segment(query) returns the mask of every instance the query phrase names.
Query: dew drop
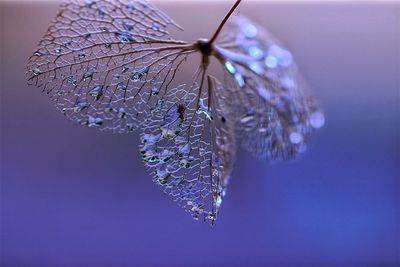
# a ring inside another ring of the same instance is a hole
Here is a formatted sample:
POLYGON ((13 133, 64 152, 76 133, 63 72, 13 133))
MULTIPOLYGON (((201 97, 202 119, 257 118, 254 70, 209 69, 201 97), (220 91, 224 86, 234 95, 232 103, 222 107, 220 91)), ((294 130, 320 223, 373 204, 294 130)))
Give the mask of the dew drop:
POLYGON ((103 94, 103 86, 99 85, 96 86, 88 93, 97 100, 101 99, 100 98, 103 94))
POLYGON ((124 44, 127 43, 134 42, 136 41, 131 32, 124 30, 116 33, 117 38, 120 42, 124 44))
POLYGON ((162 126, 160 129, 161 129, 161 135, 163 138, 174 139, 179 133, 180 132, 176 129, 170 129, 172 128, 162 126))
POLYGON ((293 60, 292 54, 288 51, 286 50, 282 50, 280 57, 280 59, 279 64, 283 67, 288 67, 292 64, 293 60))
POLYGON ((130 69, 128 67, 124 66, 122 67, 122 71, 120 72, 124 73, 128 71, 130 69))
POLYGON ((141 142, 145 144, 154 144, 160 139, 160 135, 147 134, 143 134, 141 137, 141 142))
POLYGON ((253 120, 254 119, 254 115, 252 114, 248 114, 241 118, 240 122, 244 124, 249 122, 253 120))
POLYGON ((267 101, 269 101, 271 98, 271 94, 265 87, 261 86, 257 88, 258 93, 261 97, 267 101))
POLYGON ((249 66, 252 71, 259 75, 263 75, 264 73, 264 69, 262 65, 258 62, 254 62, 250 63, 250 66, 249 66))
POLYGON ((238 84, 241 88, 245 86, 245 82, 244 78, 240 73, 236 73, 234 76, 236 81, 237 81, 238 84))
POLYGON ((234 74, 235 74, 236 70, 236 69, 233 64, 229 61, 226 61, 225 64, 225 66, 229 73, 234 74))
POLYGON ((41 72, 39 68, 35 67, 31 70, 34 76, 36 76, 40 74, 41 74, 41 72))
POLYGON ((81 52, 78 54, 78 58, 81 60, 85 58, 86 56, 87 55, 83 52, 81 52))
POLYGON ((145 149, 140 152, 143 154, 142 157, 143 161, 147 162, 148 163, 158 162, 159 160, 158 156, 153 153, 155 152, 151 150, 147 150, 145 149))
POLYGON ((102 125, 103 123, 103 119, 99 118, 100 117, 95 117, 89 116, 88 119, 87 123, 89 127, 98 127, 102 125))
POLYGON ((322 112, 318 111, 312 113, 309 120, 312 127, 317 129, 323 127, 325 123, 325 118, 322 112))
POLYGON ((262 59, 264 55, 264 52, 258 47, 254 45, 253 45, 248 48, 248 54, 252 57, 257 60, 262 59))
POLYGON ((121 107, 118 111, 118 117, 119 119, 123 119, 125 117, 126 113, 125 109, 121 107))
POLYGON ((187 142, 186 144, 179 146, 178 150, 179 152, 179 156, 182 157, 187 156, 190 152, 190 146, 187 142))
POLYGON ((155 22, 153 22, 152 26, 152 30, 155 31, 159 31, 160 30, 160 26, 159 23, 155 22))
POLYGON ((94 72, 93 70, 89 70, 85 72, 83 76, 83 80, 85 81, 89 79, 92 79, 94 72))
POLYGON ((109 32, 109 28, 105 26, 101 26, 103 27, 100 27, 100 30, 103 32, 107 32, 108 33, 109 32))
POLYGON ((158 95, 159 91, 160 93, 160 88, 156 87, 153 87, 151 90, 151 95, 158 95))
POLYGON ((179 165, 183 168, 190 168, 191 164, 191 163, 193 160, 194 159, 190 159, 184 158, 179 161, 179 165))
POLYGON ((77 113, 80 112, 89 107, 89 104, 85 102, 77 102, 75 105, 73 110, 77 113))
POLYGON ((142 79, 143 73, 141 72, 136 72, 132 75, 131 80, 135 82, 140 81, 141 77, 142 79))
POLYGON ((251 39, 252 38, 256 37, 258 32, 256 27, 252 24, 250 22, 246 22, 242 29, 244 34, 246 37, 251 39))
POLYGON ((135 9, 134 4, 131 2, 130 1, 127 5, 127 8, 129 12, 133 12, 135 9))
POLYGON ((265 65, 269 68, 273 69, 277 67, 278 65, 278 60, 275 56, 271 55, 268 55, 265 59, 265 65))
POLYGON ((162 170, 158 169, 156 172, 156 176, 157 182, 161 185, 165 185, 168 181, 169 178, 171 174, 166 170, 162 170))
POLYGON ((67 79, 67 83, 74 85, 78 84, 77 83, 77 80, 73 77, 75 76, 69 76, 67 79))
POLYGON ((119 90, 121 90, 125 91, 127 89, 126 85, 122 82, 121 82, 119 83, 118 83, 116 88, 119 90))
POLYGON ((216 201, 216 205, 218 209, 222 203, 222 197, 219 195, 218 195, 216 201))
POLYGON ((196 113, 200 115, 201 114, 205 115, 206 118, 211 121, 213 120, 213 117, 211 111, 208 106, 207 107, 204 103, 204 99, 200 99, 199 106, 196 112, 196 113))
POLYGON ((54 49, 55 53, 60 54, 62 50, 61 48, 56 48, 54 49))
POLYGON ((297 132, 292 132, 291 134, 290 132, 289 139, 292 144, 299 144, 303 142, 303 138, 302 134, 301 134, 297 132))
POLYGON ((294 89, 295 85, 295 81, 294 81, 293 77, 289 76, 290 75, 285 75, 281 80, 282 84, 285 88, 291 90, 289 89, 294 89))
POLYGON ((165 162, 171 159, 171 158, 174 154, 175 153, 167 149, 165 149, 160 153, 159 157, 161 161, 165 162))

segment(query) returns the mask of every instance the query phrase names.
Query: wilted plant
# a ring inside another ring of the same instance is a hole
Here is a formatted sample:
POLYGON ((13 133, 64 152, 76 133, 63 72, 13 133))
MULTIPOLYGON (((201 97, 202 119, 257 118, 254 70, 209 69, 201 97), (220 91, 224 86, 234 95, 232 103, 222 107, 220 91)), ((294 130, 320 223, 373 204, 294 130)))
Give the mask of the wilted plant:
POLYGON ((206 219, 215 220, 226 191, 238 144, 261 158, 270 160, 291 158, 303 150, 313 130, 322 126, 325 121, 314 100, 304 93, 304 86, 290 52, 282 47, 277 40, 259 26, 243 16, 230 17, 241 1, 237 0, 210 39, 200 39, 193 43, 172 39, 167 31, 168 27, 182 28, 166 15, 146 1, 111 0, 91 1, 81 1, 73 0, 61 5, 59 13, 40 42, 38 49, 30 58, 27 68, 29 83, 41 88, 47 93, 65 115, 75 123, 117 133, 124 133, 139 130, 141 138, 140 152, 156 183, 196 219, 201 216, 206 219), (178 77, 189 56, 194 54, 200 55, 201 59, 192 77, 178 77), (215 59, 219 66, 215 74, 211 76, 210 59, 215 59))

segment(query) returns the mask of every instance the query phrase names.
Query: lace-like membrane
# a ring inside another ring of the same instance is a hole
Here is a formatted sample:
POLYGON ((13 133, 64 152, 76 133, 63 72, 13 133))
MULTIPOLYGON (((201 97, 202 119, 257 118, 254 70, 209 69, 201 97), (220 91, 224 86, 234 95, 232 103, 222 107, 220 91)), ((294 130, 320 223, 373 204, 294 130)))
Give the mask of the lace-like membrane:
POLYGON ((236 143, 241 142, 246 148, 260 157, 272 160, 291 157, 303 151, 313 129, 323 126, 324 118, 313 100, 303 92, 303 84, 289 51, 283 48, 276 39, 246 18, 237 16, 231 20, 214 45, 202 51, 198 45, 172 39, 167 32, 167 27, 181 28, 164 14, 146 1, 106 1, 74 1, 63 3, 59 13, 40 42, 38 49, 29 60, 27 71, 29 83, 41 88, 48 94, 62 112, 75 123, 113 132, 123 133, 140 129, 141 143, 140 150, 144 162, 152 174, 154 182, 163 187, 164 191, 195 218, 215 220, 227 187, 236 153, 236 143), (176 86, 177 74, 191 53, 203 53, 209 49, 211 53, 206 57, 215 57, 221 64, 223 72, 222 83, 207 73, 208 64, 204 60, 192 77, 187 83, 176 86))
POLYGON ((170 39, 166 29, 168 25, 179 27, 163 13, 147 2, 133 2, 121 1, 73 1, 62 4, 58 15, 39 44, 39 49, 30 59, 28 65, 29 79, 30 83, 42 88, 55 101, 58 108, 69 118, 76 123, 118 132, 134 131, 143 122, 149 107, 157 102, 157 94, 165 89, 172 80, 179 66, 190 52, 187 43, 170 39))
POLYGON ((237 118, 236 129, 243 147, 261 158, 272 160, 292 158, 304 150, 312 132, 317 128, 321 127, 324 122, 324 118, 314 98, 307 95, 305 83, 299 74, 291 53, 287 50, 267 31, 244 16, 232 18, 224 30, 217 47, 217 56, 223 65, 226 77, 225 84, 230 94, 237 96, 232 98, 235 108, 233 117, 237 118))

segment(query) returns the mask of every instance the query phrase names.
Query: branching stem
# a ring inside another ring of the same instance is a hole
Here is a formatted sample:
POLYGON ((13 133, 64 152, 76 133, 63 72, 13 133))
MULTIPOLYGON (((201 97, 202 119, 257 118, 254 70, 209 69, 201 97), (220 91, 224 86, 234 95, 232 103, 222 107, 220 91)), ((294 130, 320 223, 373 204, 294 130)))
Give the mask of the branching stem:
POLYGON ((215 32, 209 42, 209 45, 211 45, 216 39, 224 26, 229 18, 232 14, 236 8, 237 8, 241 1, 242 0, 236 0, 236 2, 232 7, 225 17, 224 18, 215 32))

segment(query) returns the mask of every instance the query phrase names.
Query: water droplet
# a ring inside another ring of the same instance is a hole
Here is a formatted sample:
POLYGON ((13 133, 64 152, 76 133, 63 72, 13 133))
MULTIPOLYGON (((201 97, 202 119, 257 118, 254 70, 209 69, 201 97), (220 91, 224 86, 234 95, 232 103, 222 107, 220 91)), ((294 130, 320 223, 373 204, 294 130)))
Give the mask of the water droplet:
POLYGON ((289 76, 290 75, 285 75, 281 80, 282 85, 287 89, 294 89, 295 85, 295 81, 294 81, 293 77, 289 76))
POLYGON ((85 58, 86 56, 87 55, 83 52, 81 52, 78 54, 78 58, 81 60, 85 58))
POLYGON ((168 181, 168 180, 171 175, 167 170, 163 170, 159 169, 156 172, 156 176, 157 182, 161 185, 165 185, 168 181))
POLYGON ((183 145, 180 145, 178 149, 179 153, 179 156, 182 157, 187 156, 190 152, 190 147, 189 143, 187 143, 183 145))
POLYGON ((225 64, 225 66, 229 73, 234 74, 235 74, 236 70, 236 69, 233 64, 229 61, 226 61, 225 64))
POLYGON ((264 52, 258 47, 254 45, 253 45, 248 48, 248 54, 252 57, 257 60, 262 59, 264 55, 264 52))
POLYGON ((282 48, 277 45, 272 45, 268 50, 268 55, 265 60, 265 64, 270 68, 275 68, 279 65, 283 67, 287 67, 291 65, 293 60, 292 56, 290 52, 282 48))
POLYGON ((278 60, 275 56, 271 55, 268 55, 265 59, 265 65, 269 68, 273 69, 277 67, 278 65, 278 60))
POLYGON ((222 203, 222 198, 219 194, 216 199, 216 205, 218 209, 222 203))
POLYGON ((105 26, 101 26, 103 27, 100 27, 100 30, 103 32, 107 32, 108 33, 109 32, 109 28, 105 26))
POLYGON ((98 14, 100 18, 104 18, 106 14, 106 12, 100 9, 98 10, 98 14))
POLYGON ((127 8, 129 12, 133 12, 135 9, 134 4, 131 2, 130 1, 127 5, 127 8))
POLYGON ((121 107, 118 111, 118 115, 119 119, 121 119, 125 117, 126 113, 125 109, 121 107))
POLYGON ((175 153, 167 149, 165 149, 160 153, 159 157, 161 161, 165 162, 171 159, 171 158, 175 153))
POLYGON ((325 123, 325 118, 322 112, 318 111, 312 113, 309 119, 310 123, 313 128, 318 128, 316 129, 323 127, 325 123))
POLYGON ((67 83, 74 85, 77 85, 77 80, 73 77, 75 76, 69 76, 67 79, 67 83))
POLYGON ((144 148, 141 150, 142 156, 143 161, 149 163, 158 162, 159 160, 158 156, 155 154, 153 150, 148 150, 144 148))
POLYGON ((93 70, 89 70, 85 72, 83 76, 83 80, 85 81, 89 79, 92 79, 94 72, 93 70))
POLYGON ((240 122, 244 124, 249 122, 253 120, 254 119, 254 115, 252 114, 249 114, 245 115, 245 116, 241 118, 240 122))
POLYGON ((204 99, 200 99, 199 106, 196 113, 200 115, 201 114, 205 115, 208 120, 212 121, 213 119, 213 117, 211 111, 208 106, 207 107, 204 103, 204 99))
POLYGON ((245 86, 245 82, 244 78, 240 73, 236 73, 234 76, 236 81, 237 81, 238 84, 241 88, 245 86))
POLYGON ((75 105, 73 110, 77 113, 80 112, 89 107, 89 104, 85 102, 77 102, 75 105))
POLYGON ((124 73, 128 71, 129 69, 129 67, 123 66, 122 69, 122 73, 124 73))
POLYGON ((158 95, 158 94, 160 90, 161 89, 157 87, 153 87, 151 90, 151 94, 154 95, 158 95))
POLYGON ((96 86, 88 93, 92 96, 97 100, 99 100, 102 95, 103 95, 103 86, 99 85, 96 86))
POLYGON ((86 0, 85 3, 88 8, 92 8, 92 6, 93 6, 95 2, 92 0, 86 0))
POLYGON ((35 67, 31 70, 34 76, 36 76, 40 74, 41 74, 41 72, 39 68, 35 67))
POLYGON ((136 72, 132 75, 131 79, 133 79, 131 80, 135 82, 140 81, 141 77, 142 79, 143 73, 141 72, 136 72))
POLYGON ((264 99, 268 101, 271 99, 271 93, 264 87, 261 86, 257 88, 258 94, 264 99))
POLYGON ((55 53, 60 54, 62 50, 61 48, 56 48, 54 49, 55 53))
POLYGON ((131 32, 124 30, 116 33, 117 38, 120 42, 125 44, 126 43, 134 42, 136 41, 134 37, 131 32))
POLYGON ((301 133, 296 132, 292 132, 291 134, 290 132, 289 139, 292 144, 299 144, 303 142, 303 137, 301 133))
POLYGON ((128 22, 124 21, 123 24, 124 29, 128 31, 131 31, 133 28, 134 27, 133 24, 132 24, 128 22))
POLYGON ((191 164, 191 162, 194 160, 191 158, 184 158, 180 160, 179 163, 180 167, 185 168, 190 168, 191 164))
POLYGON ((250 63, 250 66, 249 66, 251 70, 255 72, 255 73, 259 75, 263 75, 264 73, 264 69, 262 65, 258 62, 254 62, 250 63))
POLYGON ((134 125, 132 123, 128 123, 126 126, 129 132, 130 130, 130 132, 134 131, 134 125))
POLYGON ((247 21, 246 21, 244 25, 243 26, 242 30, 245 36, 250 39, 256 37, 258 32, 256 26, 247 21))
POLYGON ((72 43, 72 41, 66 41, 65 43, 64 41, 64 46, 67 47, 71 45, 72 43))
POLYGON ((292 54, 288 51, 286 50, 282 50, 281 52, 279 64, 283 67, 288 67, 292 64, 293 60, 292 54))
POLYGON ((170 129, 172 128, 162 126, 160 129, 161 129, 161 134, 162 138, 174 139, 179 133, 179 130, 175 129, 170 129))
POLYGON ((154 31, 159 31, 160 30, 160 26, 159 23, 155 22, 153 22, 152 29, 154 31))
POLYGON ((123 90, 123 91, 127 89, 126 85, 122 82, 121 82, 119 83, 118 83, 116 88, 119 90, 123 90))
POLYGON ((37 51, 34 53, 34 56, 40 56, 43 54, 41 52, 37 51))
POLYGON ((88 117, 87 123, 89 127, 98 127, 102 125, 103 124, 103 120, 102 118, 89 116, 88 117))
POLYGON ((141 142, 145 144, 154 144, 159 140, 161 136, 159 135, 147 134, 143 134, 141 137, 141 142))

